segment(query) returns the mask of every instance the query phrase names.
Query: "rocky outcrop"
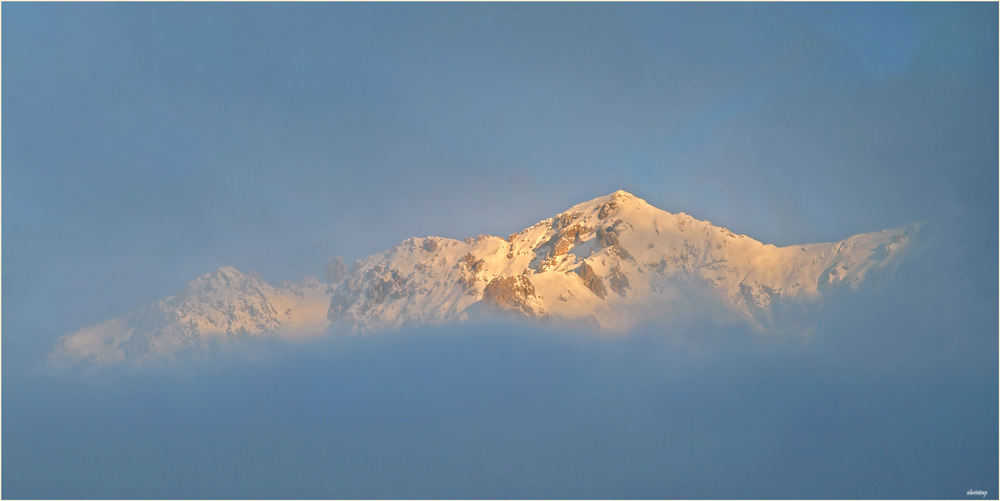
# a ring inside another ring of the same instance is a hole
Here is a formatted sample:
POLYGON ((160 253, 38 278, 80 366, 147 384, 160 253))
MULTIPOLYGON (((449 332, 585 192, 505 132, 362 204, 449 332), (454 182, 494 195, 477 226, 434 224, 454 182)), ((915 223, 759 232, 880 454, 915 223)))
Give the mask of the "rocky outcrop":
POLYGON ((576 220, 585 216, 585 214, 581 211, 571 211, 560 214, 554 218, 553 223, 556 229, 560 228, 564 228, 568 226, 576 220))
POLYGON ((379 318, 382 304, 392 302, 409 296, 415 292, 415 285, 396 267, 378 265, 369 269, 363 275, 359 269, 338 289, 331 299, 330 306, 327 312, 327 319, 332 322, 343 320, 353 323, 366 319, 372 320, 379 318))
POLYGON ((630 290, 630 285, 627 277, 617 264, 610 269, 609 284, 612 290, 623 297, 627 296, 625 291, 630 290))
POLYGON ((771 287, 753 281, 749 282, 745 280, 739 284, 739 290, 742 297, 749 312, 760 325, 765 328, 769 328, 773 326, 772 317, 772 305, 775 298, 779 296, 778 291, 771 287))
POLYGON ((607 297, 607 291, 602 279, 595 272, 592 266, 586 262, 584 262, 577 270, 578 275, 580 276, 586 287, 603 300, 607 297))
POLYGON ((606 219, 618 209, 618 203, 617 198, 613 196, 611 200, 601 206, 598 215, 598 219, 606 219))
POLYGON ((629 263, 635 266, 636 262, 634 257, 628 251, 628 250, 621 246, 616 244, 608 248, 608 255, 616 257, 629 263))
POLYGON ((559 233, 556 241, 553 247, 553 255, 557 256, 565 254, 576 244, 580 242, 583 235, 587 235, 594 230, 582 223, 576 223, 562 229, 559 233))
MULTIPOLYGON (((573 246, 581 242, 583 237, 594 230, 582 222, 577 220, 585 215, 581 211, 562 213, 551 220, 551 226, 552 236, 535 247, 535 251, 539 252, 547 248, 552 248, 549 257, 565 255, 573 246)), ((516 234, 511 236, 512 240, 516 234)))
POLYGON ((335 256, 328 261, 325 270, 325 278, 327 283, 336 284, 340 284, 346 278, 348 271, 343 259, 339 256, 335 256))
POLYGON ((458 265, 470 271, 471 273, 476 274, 480 272, 483 268, 486 262, 482 259, 477 259, 472 253, 468 253, 460 260, 458 265))
POLYGON ((575 242, 576 238, 576 233, 572 234, 566 234, 561 236, 555 243, 553 247, 553 255, 557 256, 565 254, 570 250, 575 242))
POLYGON ((612 227, 604 227, 602 226, 597 228, 597 240, 601 247, 606 248, 619 245, 619 239, 616 230, 612 227))
POLYGON ((524 275, 513 276, 509 275, 502 275, 491 280, 484 290, 482 300, 482 309, 484 313, 490 313, 531 318, 536 319, 544 316, 544 312, 538 311, 535 289, 528 276, 524 275))
POLYGON ((485 259, 477 258, 471 253, 467 253, 463 258, 458 261, 456 267, 463 271, 463 274, 459 277, 458 282, 461 285, 470 293, 475 293, 474 284, 482 278, 478 276, 486 266, 485 259))

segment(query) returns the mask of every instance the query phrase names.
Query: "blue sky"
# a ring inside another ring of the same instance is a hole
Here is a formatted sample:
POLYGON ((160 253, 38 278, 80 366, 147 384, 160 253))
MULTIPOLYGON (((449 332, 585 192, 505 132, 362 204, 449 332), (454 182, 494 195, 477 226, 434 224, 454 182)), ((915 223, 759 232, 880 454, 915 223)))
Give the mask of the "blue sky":
MULTIPOLYGON (((903 312, 944 300, 948 322, 965 317, 964 350, 995 346, 998 153, 998 12, 996 3, 648 4, 135 3, 16 3, 3 5, 3 361, 5 378, 35 364, 59 336, 173 294, 187 281, 224 265, 258 271, 272 283, 320 274, 327 259, 338 254, 350 263, 413 236, 507 235, 591 198, 624 188, 669 212, 684 212, 777 246, 831 240, 923 220, 941 221, 952 232, 936 266, 960 278, 935 275, 932 283, 955 294, 895 303, 903 312)), ((925 349, 941 340, 928 333, 925 349)))

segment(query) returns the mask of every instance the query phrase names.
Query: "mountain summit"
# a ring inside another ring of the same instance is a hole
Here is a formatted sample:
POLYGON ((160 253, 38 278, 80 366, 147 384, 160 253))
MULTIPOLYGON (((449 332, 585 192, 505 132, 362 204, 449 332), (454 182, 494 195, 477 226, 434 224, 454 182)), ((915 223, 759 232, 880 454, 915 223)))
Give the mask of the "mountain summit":
POLYGON ((588 326, 605 331, 624 331, 641 322, 668 322, 694 309, 725 321, 744 322, 760 332, 784 328, 782 311, 820 301, 823 295, 835 290, 854 291, 873 273, 896 267, 919 225, 853 236, 840 242, 776 247, 681 213, 670 214, 623 190, 615 193, 586 202, 507 237, 484 235, 462 241, 438 237, 410 238, 380 254, 356 261, 348 271, 337 258, 328 268, 326 285, 311 276, 294 285, 271 286, 254 274, 244 275, 228 266, 194 280, 178 294, 118 318, 63 336, 48 359, 51 365, 63 367, 79 364, 171 358, 182 352, 203 349, 218 341, 261 336, 306 337, 331 332, 372 332, 409 326, 460 321, 479 316, 502 315, 536 321, 588 326))

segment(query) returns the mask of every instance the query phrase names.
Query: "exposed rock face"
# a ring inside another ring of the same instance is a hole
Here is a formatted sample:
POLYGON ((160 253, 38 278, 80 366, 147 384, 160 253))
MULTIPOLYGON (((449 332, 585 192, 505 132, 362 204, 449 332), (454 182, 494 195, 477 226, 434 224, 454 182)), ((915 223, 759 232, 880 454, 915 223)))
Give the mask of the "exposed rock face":
POLYGON ((522 316, 530 318, 538 318, 545 315, 537 310, 537 298, 534 287, 527 275, 503 275, 492 279, 483 291, 482 308, 484 312, 515 316, 522 316))
POLYGON ((415 292, 415 285, 396 267, 376 265, 363 273, 361 269, 355 271, 336 292, 332 298, 327 313, 327 318, 331 323, 342 319, 354 324, 366 320, 376 322, 381 318, 382 305, 408 297, 415 292))
POLYGON ((600 246, 606 248, 618 245, 619 243, 618 235, 616 231, 613 227, 604 227, 602 226, 597 228, 597 236, 600 246))
POLYGON ((552 269, 558 265, 559 261, 556 256, 551 255, 551 252, 546 258, 539 261, 535 271, 540 272, 548 271, 552 269))
POLYGON ((438 248, 438 242, 434 239, 428 238, 424 240, 422 247, 425 251, 430 252, 435 252, 438 248))
POLYGON ((628 279, 621 269, 619 265, 612 266, 610 270, 609 284, 612 290, 617 293, 622 297, 626 297, 626 291, 630 289, 630 287, 628 279))
POLYGON ((623 246, 616 244, 608 248, 608 254, 617 257, 634 265, 637 263, 635 259, 623 246))
POLYGON ((342 282, 347 275, 348 271, 341 256, 336 256, 330 259, 325 268, 325 277, 327 282, 333 284, 338 284, 342 282))
POLYGON ((765 327, 772 327, 772 299, 778 295, 773 288, 760 284, 753 280, 750 284, 745 281, 739 284, 740 294, 744 297, 745 304, 749 311, 760 324, 765 327))
POLYGON ((574 244, 576 235, 574 234, 572 235, 564 235, 559 238, 554 245, 553 250, 553 254, 556 256, 562 255, 567 253, 574 244))
POLYGON ((617 210, 618 206, 617 198, 612 197, 612 199, 606 203, 601 206, 598 215, 598 219, 605 219, 617 210))
POLYGON ((576 244, 581 241, 581 236, 589 233, 593 230, 582 223, 577 223, 564 228, 558 233, 558 237, 553 247, 553 256, 559 256, 565 254, 576 244))
MULTIPOLYGON (((537 242, 533 249, 537 255, 546 254, 546 260, 567 254, 573 247, 581 242, 593 229, 577 219, 586 217, 584 213, 579 211, 574 211, 561 214, 549 221, 550 229, 550 234, 548 238, 537 242)), ((515 238, 520 237, 523 233, 513 234, 507 239, 513 244, 515 238)), ((536 268, 540 271, 548 269, 547 265, 541 264, 536 268)), ((540 225, 536 225, 533 229, 540 225)))
POLYGON ((486 262, 482 259, 478 259, 471 253, 467 253, 462 259, 459 263, 460 266, 464 266, 470 271, 474 274, 480 272, 486 262))
POLYGON ((481 279, 479 276, 485 266, 485 260, 480 258, 476 258, 472 253, 468 253, 457 263, 456 267, 465 272, 459 279, 458 283, 471 293, 475 294, 474 284, 481 279))
POLYGON ((602 279, 595 272, 593 267, 585 261, 581 265, 577 270, 577 272, 583 281, 585 286, 596 295, 603 300, 607 297, 607 291, 602 279))
POLYGON ((585 214, 581 211, 568 211, 557 216, 554 220, 554 222, 556 229, 560 228, 564 228, 571 224, 575 220, 584 217, 585 214))

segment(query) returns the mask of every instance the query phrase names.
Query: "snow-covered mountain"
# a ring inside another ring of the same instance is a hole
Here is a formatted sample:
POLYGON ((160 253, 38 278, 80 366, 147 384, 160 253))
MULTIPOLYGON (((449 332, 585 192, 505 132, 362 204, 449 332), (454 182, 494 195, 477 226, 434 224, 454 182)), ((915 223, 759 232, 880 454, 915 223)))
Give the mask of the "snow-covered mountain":
POLYGON ((297 338, 309 337, 324 333, 329 325, 326 315, 330 300, 327 285, 310 276, 295 284, 285 283, 278 287, 271 286, 254 273, 246 275, 231 267, 224 267, 190 282, 177 294, 120 317, 114 318, 61 337, 47 361, 55 368, 67 368, 80 364, 100 364, 129 361, 138 362, 161 358, 171 358, 185 352, 204 350, 220 341, 269 335, 297 338))
POLYGON ((301 337, 331 332, 373 332, 415 325, 462 321, 476 316, 503 315, 539 321, 588 326, 617 333, 643 322, 671 320, 694 308, 726 321, 743 322, 760 331, 781 329, 787 306, 814 304, 827 292, 856 290, 870 274, 893 269, 906 252, 918 225, 853 236, 841 242, 775 247, 683 214, 667 213, 626 192, 620 191, 579 205, 506 238, 486 235, 461 241, 438 237, 412 238, 380 254, 356 261, 350 271, 338 260, 328 264, 326 285, 310 277, 295 285, 270 286, 254 274, 246 275, 227 267, 194 280, 178 294, 140 310, 62 337, 49 359, 52 365, 67 366, 81 362, 132 361, 172 357, 183 351, 202 349, 219 340, 266 336, 301 337))

